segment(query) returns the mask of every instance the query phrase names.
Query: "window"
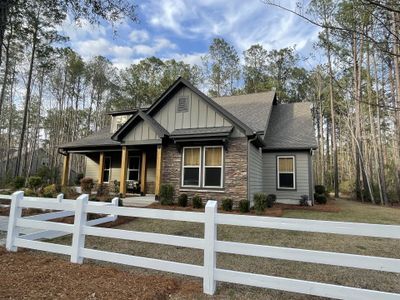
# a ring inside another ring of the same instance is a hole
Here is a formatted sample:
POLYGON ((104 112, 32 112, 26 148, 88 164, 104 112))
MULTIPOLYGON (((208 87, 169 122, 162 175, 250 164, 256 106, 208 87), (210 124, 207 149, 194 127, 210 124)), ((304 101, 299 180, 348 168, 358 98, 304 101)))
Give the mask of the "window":
POLYGON ((104 157, 104 161, 103 176, 103 182, 104 182, 108 183, 110 179, 111 165, 111 158, 109 157, 104 157))
POLYGON ((201 147, 187 147, 183 149, 183 164, 182 185, 185 186, 200 187, 200 166, 201 164, 200 159, 200 155, 201 147))
POLYGON ((278 188, 281 189, 295 189, 295 157, 293 156, 279 156, 277 157, 278 183, 278 188))
POLYGON ((222 174, 223 164, 222 166, 223 159, 222 154, 223 156, 223 150, 221 146, 211 147, 204 147, 204 160, 203 183, 203 187, 222 187, 222 174))
POLYGON ((221 188, 223 185, 223 146, 207 146, 203 147, 187 147, 183 148, 182 187, 199 187, 201 186, 207 188, 221 188))
POLYGON ((131 181, 139 181, 140 160, 140 157, 138 156, 130 156, 128 162, 128 180, 131 181))

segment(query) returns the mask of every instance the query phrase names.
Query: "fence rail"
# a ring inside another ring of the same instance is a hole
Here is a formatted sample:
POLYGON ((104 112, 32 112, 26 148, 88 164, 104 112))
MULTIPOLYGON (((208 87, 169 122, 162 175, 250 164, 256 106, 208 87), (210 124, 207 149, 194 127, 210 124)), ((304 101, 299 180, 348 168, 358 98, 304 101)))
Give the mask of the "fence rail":
POLYGON ((217 201, 208 201, 204 213, 196 212, 185 212, 154 209, 117 207, 115 199, 111 206, 88 201, 88 195, 83 195, 74 200, 40 199, 24 197, 22 192, 16 192, 12 196, 7 244, 8 251, 15 251, 20 247, 69 255, 73 263, 82 263, 85 258, 188 275, 203 278, 203 292, 214 295, 217 281, 227 282, 333 298, 348 299, 400 299, 400 294, 308 281, 228 270, 217 268, 216 257, 217 252, 331 265, 400 273, 400 259, 330 252, 222 241, 217 239, 217 226, 221 224, 230 225, 302 231, 400 239, 400 226, 307 220, 221 214, 217 212, 217 201), (204 251, 203 265, 196 265, 143 257, 85 248, 85 239, 87 235, 145 242, 199 249, 204 251), (97 228, 93 226, 105 220, 115 219, 118 215, 136 217, 204 223, 204 238, 198 238, 107 228, 97 228), (60 245, 36 240, 38 236, 43 236, 42 232, 19 236, 18 227, 42 228, 48 237, 53 230, 73 235, 72 245, 60 245), (21 217, 21 208, 30 207, 58 210, 64 210, 64 212, 53 212, 32 217, 21 217), (62 215, 74 215, 74 224, 54 223, 47 220, 62 215), (87 221, 87 213, 109 214, 104 218, 87 221))

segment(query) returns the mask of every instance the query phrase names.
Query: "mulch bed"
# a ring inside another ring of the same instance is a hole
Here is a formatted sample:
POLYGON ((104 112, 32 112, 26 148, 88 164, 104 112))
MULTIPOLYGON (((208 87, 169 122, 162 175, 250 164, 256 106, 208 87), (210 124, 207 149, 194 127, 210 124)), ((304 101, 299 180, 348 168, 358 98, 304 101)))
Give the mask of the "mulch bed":
POLYGON ((174 295, 179 295, 179 297, 186 298, 190 295, 201 293, 201 284, 197 281, 190 280, 149 273, 136 274, 112 267, 96 265, 92 263, 86 263, 82 265, 73 264, 60 257, 26 250, 20 250, 16 253, 10 253, 0 246, 0 298, 5 299, 167 299, 174 295))
MULTIPOLYGON (((336 204, 334 200, 329 200, 327 204, 325 205, 304 206, 297 205, 276 203, 272 208, 267 208, 262 215, 267 216, 279 217, 283 216, 285 210, 304 210, 309 211, 332 212, 340 212, 341 210, 336 204)), ((191 207, 182 207, 175 204, 171 205, 161 205, 158 201, 148 206, 148 208, 173 210, 184 211, 204 212, 204 208, 198 209, 191 207)), ((223 209, 218 209, 218 213, 238 214, 247 215, 261 215, 252 210, 248 213, 242 213, 236 210, 230 212, 222 210, 223 209)))

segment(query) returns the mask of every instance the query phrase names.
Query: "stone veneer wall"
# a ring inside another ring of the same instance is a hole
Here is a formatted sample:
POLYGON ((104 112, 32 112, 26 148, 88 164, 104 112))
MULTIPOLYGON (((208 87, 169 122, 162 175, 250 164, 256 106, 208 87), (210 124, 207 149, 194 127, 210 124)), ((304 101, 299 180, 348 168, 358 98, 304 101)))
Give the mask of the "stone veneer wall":
POLYGON ((236 203, 241 200, 247 200, 247 158, 248 154, 247 149, 247 138, 233 138, 229 140, 227 148, 224 153, 224 188, 222 192, 210 192, 210 188, 202 192, 200 188, 194 188, 192 192, 189 188, 180 188, 181 180, 182 151, 178 151, 176 145, 172 144, 163 147, 162 158, 162 184, 173 184, 175 191, 175 197, 178 197, 182 193, 186 193, 190 198, 197 194, 201 196, 204 203, 208 200, 216 200, 221 201, 225 198, 230 198, 236 203))

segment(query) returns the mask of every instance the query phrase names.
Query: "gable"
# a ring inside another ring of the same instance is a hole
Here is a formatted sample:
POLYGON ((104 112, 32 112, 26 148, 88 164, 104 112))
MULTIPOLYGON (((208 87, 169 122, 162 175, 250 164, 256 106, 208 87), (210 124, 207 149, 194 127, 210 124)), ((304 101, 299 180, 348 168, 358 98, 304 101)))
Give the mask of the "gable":
POLYGON ((160 137, 150 125, 146 122, 142 120, 123 138, 124 139, 122 141, 126 144, 140 144, 146 141, 152 141, 159 140, 161 141, 160 137))
POLYGON ((156 112, 153 118, 169 132, 179 129, 200 128, 232 126, 231 122, 216 110, 199 96, 186 86, 182 86, 169 100, 160 110, 156 112))

